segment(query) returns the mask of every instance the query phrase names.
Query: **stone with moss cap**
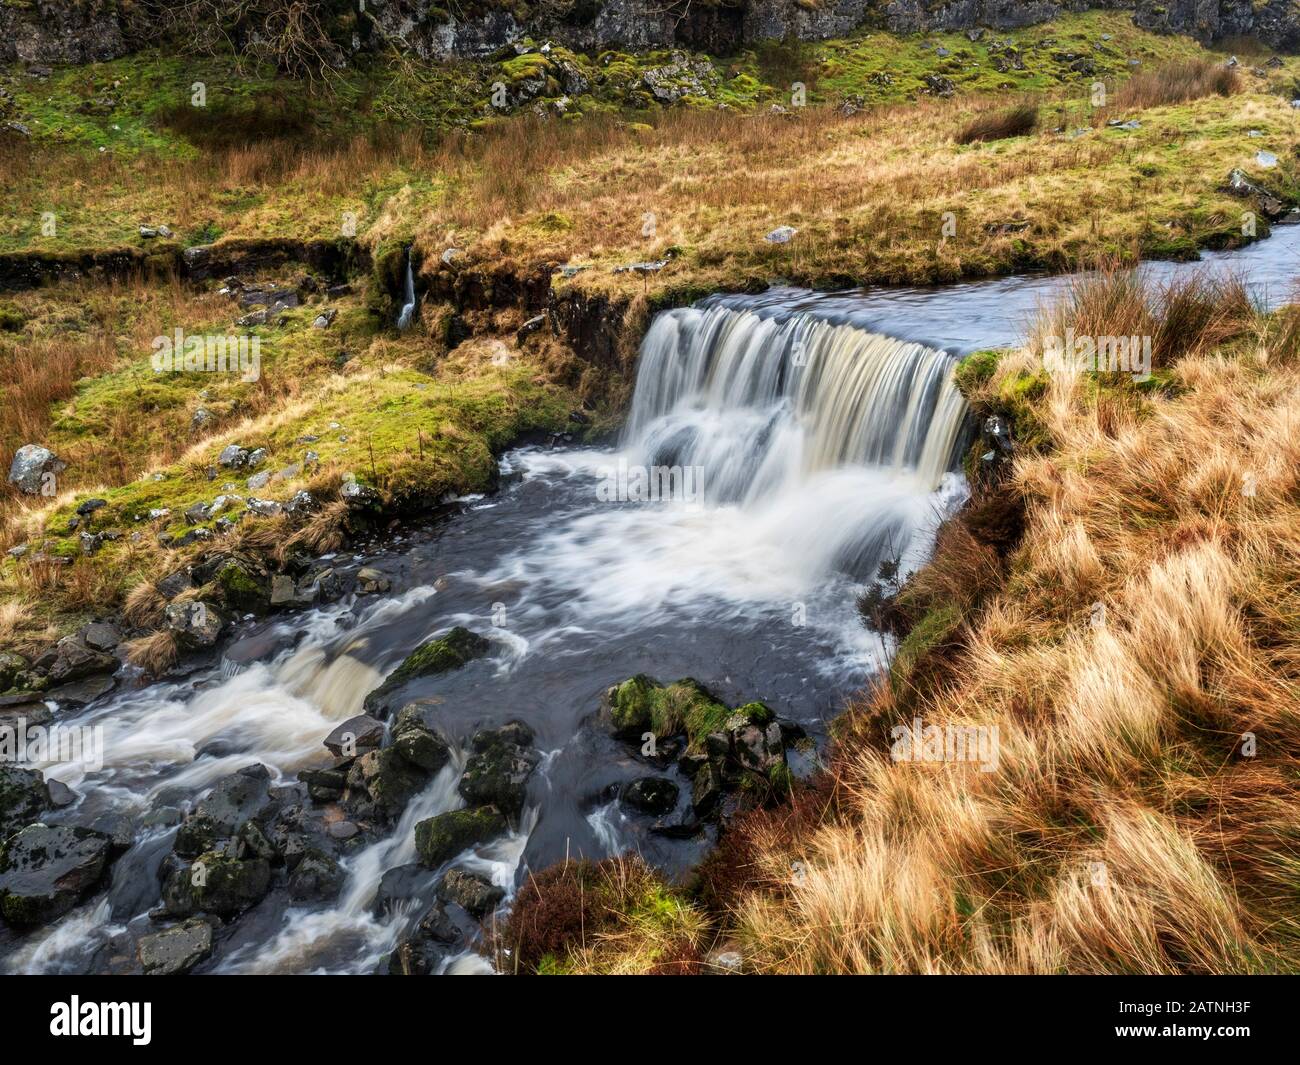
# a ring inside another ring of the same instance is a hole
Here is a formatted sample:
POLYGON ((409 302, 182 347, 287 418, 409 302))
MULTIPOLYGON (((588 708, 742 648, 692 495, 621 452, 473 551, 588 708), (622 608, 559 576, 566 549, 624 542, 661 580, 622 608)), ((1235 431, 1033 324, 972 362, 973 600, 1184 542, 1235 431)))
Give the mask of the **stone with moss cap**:
POLYGON ((450 811, 419 822, 415 829, 415 843, 420 862, 429 868, 435 868, 474 844, 484 842, 504 833, 507 827, 505 818, 494 806, 450 811))
POLYGON ((420 646, 407 657, 399 667, 390 674, 380 686, 368 694, 364 702, 365 711, 377 717, 384 717, 390 708, 385 704, 388 695, 414 679, 436 675, 460 668, 468 662, 486 654, 491 645, 485 638, 458 625, 442 636, 420 646))
POLYGON ((644 732, 652 732, 658 739, 685 733, 689 750, 698 752, 703 748, 705 737, 712 733, 729 732, 746 725, 766 726, 776 718, 774 712, 762 703, 751 702, 733 710, 729 708, 695 679, 686 677, 665 686, 643 674, 639 674, 608 690, 603 709, 618 739, 639 740, 644 732))

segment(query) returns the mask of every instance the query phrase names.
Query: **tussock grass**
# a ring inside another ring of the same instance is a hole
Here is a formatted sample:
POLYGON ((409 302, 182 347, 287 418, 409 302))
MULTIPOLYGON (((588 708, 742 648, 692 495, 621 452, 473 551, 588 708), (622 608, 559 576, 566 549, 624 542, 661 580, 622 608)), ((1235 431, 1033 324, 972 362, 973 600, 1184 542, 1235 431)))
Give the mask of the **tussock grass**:
POLYGON ((977 116, 964 126, 956 137, 956 143, 964 145, 978 142, 998 140, 1030 134, 1038 127, 1038 106, 1030 101, 1003 110, 986 112, 977 116))

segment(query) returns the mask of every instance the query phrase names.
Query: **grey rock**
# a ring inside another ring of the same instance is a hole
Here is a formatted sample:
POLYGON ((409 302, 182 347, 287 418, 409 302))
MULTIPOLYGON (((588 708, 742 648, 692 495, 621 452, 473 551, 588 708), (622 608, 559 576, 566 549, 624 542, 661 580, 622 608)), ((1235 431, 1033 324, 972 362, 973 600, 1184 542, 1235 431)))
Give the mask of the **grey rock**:
POLYGON ((8 480, 22 492, 29 495, 39 495, 50 479, 67 468, 67 463, 60 459, 51 450, 39 445, 29 444, 21 447, 17 450, 11 463, 8 480))

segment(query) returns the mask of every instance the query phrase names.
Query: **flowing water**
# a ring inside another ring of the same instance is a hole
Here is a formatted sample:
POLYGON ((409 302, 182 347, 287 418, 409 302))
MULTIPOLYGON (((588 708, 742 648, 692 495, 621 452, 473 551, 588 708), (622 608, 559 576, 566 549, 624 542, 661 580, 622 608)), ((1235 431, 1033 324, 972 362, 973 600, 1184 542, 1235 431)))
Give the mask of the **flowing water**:
POLYGON ((414 275, 411 250, 408 248, 406 255, 403 288, 403 301, 396 325, 399 330, 404 330, 409 327, 413 319, 417 304, 414 281, 414 275))
MULTIPOLYGON (((692 675, 729 702, 762 699, 818 737, 843 704, 888 659, 888 642, 861 625, 854 598, 884 560, 899 560, 904 571, 924 561, 939 522, 966 498, 956 466, 967 432, 964 403, 950 380, 958 354, 1017 342, 1027 316, 1064 283, 1060 278, 1017 278, 939 289, 826 294, 778 288, 757 296, 721 296, 657 315, 644 338, 631 412, 618 446, 599 449, 519 449, 504 455, 499 493, 462 500, 447 521, 388 541, 380 551, 332 558, 341 572, 371 564, 390 576, 394 591, 383 599, 354 599, 268 622, 244 621, 218 664, 179 679, 119 691, 66 720, 104 728, 104 766, 92 772, 68 763, 47 770, 81 797, 51 819, 87 825, 106 811, 126 812, 135 826, 135 844, 114 864, 110 888, 51 926, 24 936, 0 931, 0 963, 13 972, 110 971, 130 952, 133 937, 157 929, 147 914, 159 901, 157 871, 176 835, 168 808, 186 808, 219 778, 256 761, 287 785, 300 769, 329 761, 321 742, 416 645, 460 623, 490 638, 491 653, 457 671, 413 684, 407 694, 439 699, 441 727, 457 751, 388 835, 346 852, 347 882, 334 904, 296 904, 278 890, 221 932, 214 956, 200 972, 373 972, 420 910, 413 902, 378 917, 370 906, 383 873, 414 861, 414 823, 462 804, 455 787, 473 731, 519 718, 533 726, 542 757, 518 829, 455 860, 512 892, 524 874, 568 855, 598 857, 634 848, 671 874, 699 861, 712 839, 671 840, 648 832, 650 820, 622 809, 610 788, 646 770, 590 719, 605 688, 640 671, 665 681, 692 675)), ((1270 305, 1286 294, 1300 244, 1300 226, 1232 256, 1270 305)), ((485 971, 484 961, 467 952, 442 959, 441 972, 485 971)), ((1173 275, 1189 267, 1158 264, 1147 269, 1173 275)))

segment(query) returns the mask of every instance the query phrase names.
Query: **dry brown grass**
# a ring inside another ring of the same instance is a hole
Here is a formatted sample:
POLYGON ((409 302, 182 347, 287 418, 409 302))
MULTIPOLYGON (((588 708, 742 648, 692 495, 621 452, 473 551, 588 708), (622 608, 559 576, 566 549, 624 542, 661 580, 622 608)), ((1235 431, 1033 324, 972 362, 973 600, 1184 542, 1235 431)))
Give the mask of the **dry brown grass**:
MULTIPOLYGON (((834 770, 838 798, 816 829, 793 838, 775 821, 753 848, 756 882, 733 903, 732 914, 754 965, 771 972, 1213 973, 1294 970, 1300 966, 1300 924, 1295 915, 1300 738, 1300 375, 1291 351, 1273 351, 1267 329, 1260 347, 1229 358, 1212 349, 1213 328, 1188 333, 1190 352, 1173 364, 1182 394, 1145 401, 1127 389, 1098 393, 1076 375, 1055 375, 1037 406, 1057 449, 1018 457, 1010 485, 1028 500, 1027 531, 1004 585, 966 618, 960 652, 925 667, 936 671, 929 685, 886 686, 856 713, 834 770), (993 773, 970 764, 894 762, 887 726, 916 716, 928 724, 966 724, 998 729, 1000 759, 993 773)), ((1111 278, 1117 306, 1133 305, 1127 280, 1111 278)), ((927 576, 936 598, 953 582, 941 572, 927 576)))
POLYGON ((159 630, 144 636, 127 641, 125 645, 127 660, 151 676, 158 676, 175 663, 179 657, 180 649, 175 634, 167 630, 159 630))

